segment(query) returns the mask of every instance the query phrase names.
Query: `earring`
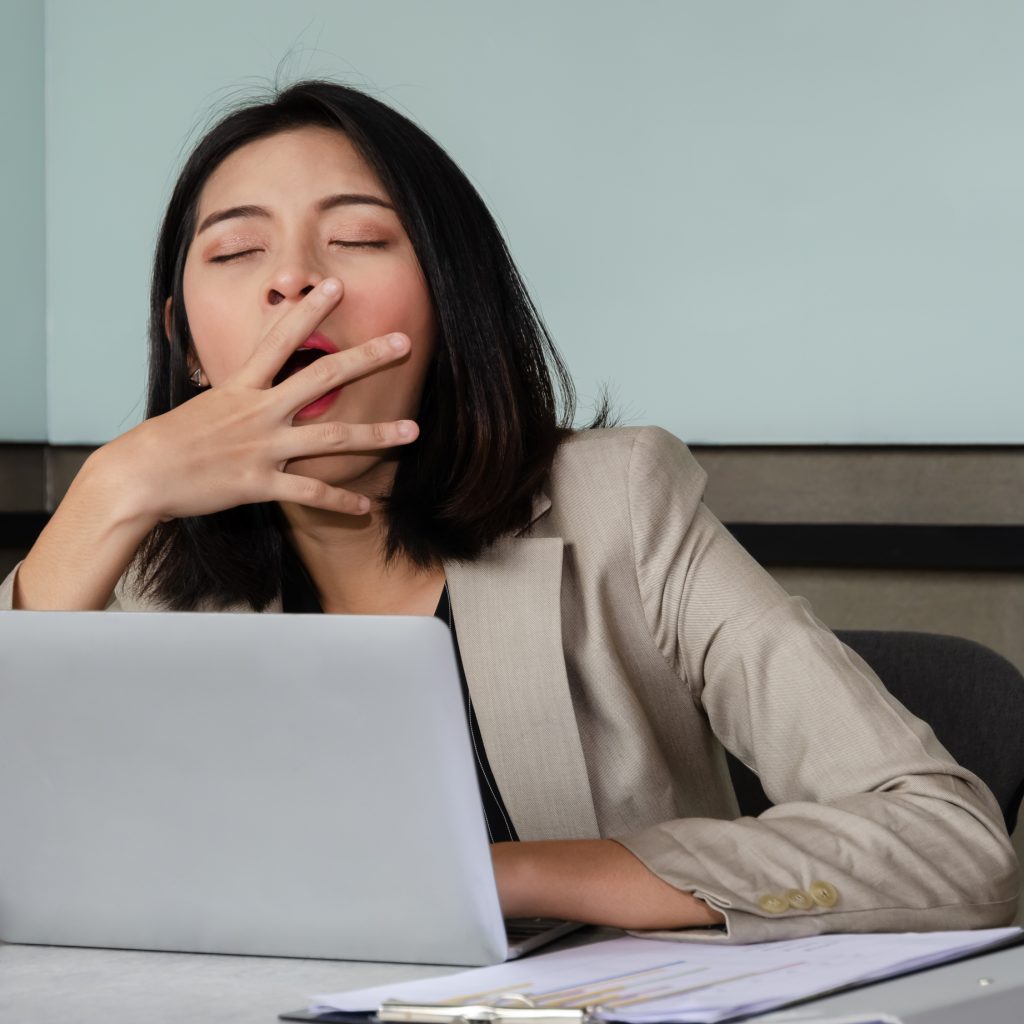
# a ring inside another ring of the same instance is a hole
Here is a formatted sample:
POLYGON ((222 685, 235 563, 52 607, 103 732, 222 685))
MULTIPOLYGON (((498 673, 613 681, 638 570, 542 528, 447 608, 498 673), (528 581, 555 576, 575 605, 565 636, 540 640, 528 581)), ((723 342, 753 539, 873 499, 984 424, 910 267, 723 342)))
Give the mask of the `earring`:
POLYGON ((197 367, 195 371, 190 375, 189 380, 192 385, 198 388, 203 386, 201 379, 202 375, 202 371, 201 367, 197 367))

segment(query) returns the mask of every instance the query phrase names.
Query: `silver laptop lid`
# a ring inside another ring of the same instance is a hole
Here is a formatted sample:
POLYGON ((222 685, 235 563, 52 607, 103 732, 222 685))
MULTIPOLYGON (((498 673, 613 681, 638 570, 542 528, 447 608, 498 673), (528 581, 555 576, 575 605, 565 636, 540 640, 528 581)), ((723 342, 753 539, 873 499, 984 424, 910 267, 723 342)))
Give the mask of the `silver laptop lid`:
POLYGON ((471 965, 500 962, 507 951, 450 634, 434 617, 20 612, 0 614, 0 936, 10 942, 471 965))

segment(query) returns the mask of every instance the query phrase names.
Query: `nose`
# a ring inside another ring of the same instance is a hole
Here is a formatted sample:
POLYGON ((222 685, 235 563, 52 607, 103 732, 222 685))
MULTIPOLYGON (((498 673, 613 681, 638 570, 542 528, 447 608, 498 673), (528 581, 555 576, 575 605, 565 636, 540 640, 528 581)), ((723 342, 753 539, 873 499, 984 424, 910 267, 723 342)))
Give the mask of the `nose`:
POLYGON ((278 267, 266 285, 266 302, 273 307, 287 299, 297 300, 307 294, 323 279, 324 275, 310 267, 304 268, 297 264, 278 267))

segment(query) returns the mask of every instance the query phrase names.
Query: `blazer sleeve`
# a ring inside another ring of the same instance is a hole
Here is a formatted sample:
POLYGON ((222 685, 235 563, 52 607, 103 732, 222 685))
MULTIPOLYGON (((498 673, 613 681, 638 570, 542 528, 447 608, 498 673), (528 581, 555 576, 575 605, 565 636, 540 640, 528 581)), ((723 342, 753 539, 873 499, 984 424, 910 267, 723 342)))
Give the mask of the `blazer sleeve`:
POLYGON ((17 572, 22 562, 18 562, 0 585, 0 611, 9 611, 13 609, 13 597, 14 583, 17 572))
POLYGON ((774 806, 757 818, 672 820, 617 839, 663 880, 702 899, 726 916, 726 929, 647 933, 653 937, 744 942, 793 938, 827 932, 947 930, 1005 925, 1014 918, 1020 871, 999 808, 985 784, 954 761, 928 727, 888 694, 873 671, 814 617, 805 599, 788 596, 731 536, 702 503, 704 476, 684 444, 662 429, 639 431, 629 461, 629 509, 640 598, 653 639, 726 748, 757 773, 774 806))
MULTIPOLYGON (((22 562, 18 562, 0 585, 0 612, 13 610, 14 586, 15 579, 22 562)), ((120 580, 104 610, 109 611, 116 611, 123 610, 118 594, 122 584, 120 580)))

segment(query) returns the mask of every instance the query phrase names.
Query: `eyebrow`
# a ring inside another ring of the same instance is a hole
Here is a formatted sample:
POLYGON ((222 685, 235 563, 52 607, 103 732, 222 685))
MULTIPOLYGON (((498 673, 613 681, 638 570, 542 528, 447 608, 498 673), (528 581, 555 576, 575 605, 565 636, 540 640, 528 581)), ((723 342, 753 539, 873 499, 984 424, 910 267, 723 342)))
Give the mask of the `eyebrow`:
MULTIPOLYGON (((337 207, 360 205, 374 205, 394 211, 392 204, 372 194, 353 194, 348 193, 332 195, 324 198, 316 204, 317 211, 321 213, 337 207)), ((196 237, 214 225, 229 219, 240 218, 261 217, 268 218, 272 216, 266 208, 256 205, 240 205, 212 213, 203 220, 196 233, 196 237)))

